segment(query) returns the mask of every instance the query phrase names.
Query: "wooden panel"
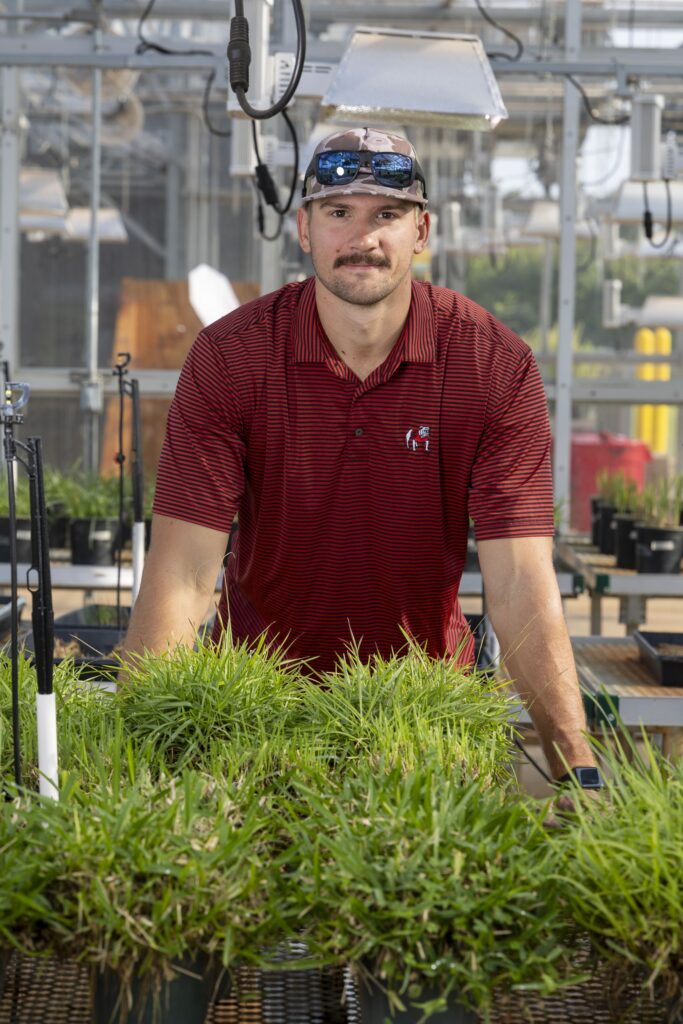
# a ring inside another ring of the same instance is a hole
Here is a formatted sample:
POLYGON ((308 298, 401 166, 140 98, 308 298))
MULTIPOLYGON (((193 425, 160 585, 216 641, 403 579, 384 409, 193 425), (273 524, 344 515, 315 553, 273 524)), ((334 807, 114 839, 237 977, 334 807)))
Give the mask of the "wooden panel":
MULTIPOLYGON (((202 326, 189 302, 187 281, 147 280, 124 278, 121 283, 121 296, 116 325, 113 364, 120 352, 130 352, 129 376, 135 376, 135 370, 150 369, 179 370, 197 334, 202 326)), ((141 398, 141 408, 144 472, 155 476, 170 403, 169 399, 141 398)), ((106 399, 100 472, 104 477, 118 473, 115 457, 118 450, 118 398, 106 399)), ((231 282, 241 305, 258 297, 259 285, 252 282, 231 282)), ((127 402, 124 423, 124 452, 129 455, 131 440, 131 410, 127 402)))

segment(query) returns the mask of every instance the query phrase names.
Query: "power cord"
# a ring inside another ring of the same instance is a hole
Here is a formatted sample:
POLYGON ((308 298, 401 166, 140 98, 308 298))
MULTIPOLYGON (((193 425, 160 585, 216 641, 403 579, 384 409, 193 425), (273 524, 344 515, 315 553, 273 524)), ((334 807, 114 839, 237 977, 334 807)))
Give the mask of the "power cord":
POLYGON ((257 160, 255 172, 255 182, 257 190, 258 209, 257 213, 259 232, 265 241, 274 241, 280 236, 283 225, 284 217, 291 207, 296 190, 298 178, 299 154, 299 145, 296 130, 286 110, 282 109, 281 113, 286 123, 292 138, 294 153, 292 178, 289 194, 285 206, 281 205, 277 187, 267 166, 262 160, 259 148, 256 122, 252 119, 252 138, 257 160), (266 235, 265 230, 265 216, 261 196, 266 204, 272 207, 279 216, 278 228, 274 235, 266 235))
POLYGON ((517 48, 516 54, 512 56, 503 52, 487 52, 487 56, 491 59, 505 59, 514 62, 518 61, 521 57, 524 51, 524 46, 520 38, 514 33, 497 22, 484 8, 480 0, 475 0, 475 3, 482 17, 493 27, 500 31, 514 42, 517 48))
POLYGON ((643 226, 645 235, 652 248, 661 249, 665 247, 669 241, 671 233, 673 220, 672 215, 672 205, 670 183, 669 178, 664 178, 667 200, 667 218, 664 238, 659 242, 653 242, 654 224, 652 214, 649 208, 649 204, 647 188, 647 182, 643 180, 643 193, 644 203, 643 226))
POLYGON ((566 73, 565 76, 568 79, 581 95, 584 107, 590 119, 595 123, 608 126, 613 126, 624 125, 630 121, 630 115, 625 115, 618 118, 610 119, 606 119, 597 114, 593 111, 589 97, 582 86, 573 75, 566 73))
MULTIPOLYGON (((514 42, 518 51, 512 56, 502 52, 487 52, 486 56, 490 59, 503 59, 515 62, 521 59, 524 52, 524 46, 521 40, 516 34, 499 23, 485 9, 480 0, 474 0, 481 15, 490 25, 503 33, 514 42)), ((628 123, 631 119, 628 115, 610 120, 602 118, 593 111, 588 97, 582 86, 573 75, 566 72, 565 76, 580 93, 588 116, 596 123, 604 125, 620 125, 628 123)))
POLYGON ((244 13, 244 0, 235 0, 235 15, 230 22, 230 38, 227 50, 230 86, 233 90, 243 111, 250 117, 257 120, 266 120, 284 111, 293 97, 302 75, 305 60, 306 42, 306 30, 304 14, 301 0, 292 0, 297 34, 297 45, 293 73, 287 88, 280 99, 269 107, 261 110, 252 107, 246 96, 249 85, 249 67, 251 60, 251 52, 249 44, 249 25, 244 13))
MULTIPOLYGON (((213 51, 204 49, 194 49, 182 50, 172 49, 147 39, 143 30, 146 22, 152 13, 156 0, 149 0, 138 22, 137 31, 139 42, 135 53, 142 54, 151 51, 164 55, 205 56, 214 57, 213 51)), ((216 74, 215 68, 208 75, 203 96, 202 109, 203 120, 210 133, 217 136, 226 138, 231 136, 231 131, 226 131, 216 128, 211 122, 209 114, 209 106, 211 89, 215 80, 216 74)))
POLYGON ((554 785, 555 781, 548 774, 543 768, 529 752, 519 739, 515 735, 514 740, 515 744, 520 750, 531 764, 550 785, 554 785))

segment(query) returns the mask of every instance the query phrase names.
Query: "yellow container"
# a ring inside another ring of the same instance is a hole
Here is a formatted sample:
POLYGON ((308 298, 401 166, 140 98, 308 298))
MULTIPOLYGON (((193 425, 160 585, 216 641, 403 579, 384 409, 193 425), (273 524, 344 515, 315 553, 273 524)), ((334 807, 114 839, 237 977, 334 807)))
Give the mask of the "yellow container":
MULTIPOLYGON (((653 432, 653 442, 652 446, 654 454, 668 454, 669 444, 670 405, 656 405, 654 409, 653 432)), ((667 328, 657 328, 655 332, 655 352, 659 355, 671 355, 672 349, 672 338, 671 331, 667 328)), ((667 381, 671 379, 671 368, 669 364, 663 363, 656 365, 656 381, 667 381)))
MULTIPOLYGON (((651 404, 638 406, 636 412, 636 434, 638 439, 646 443, 652 447, 654 440, 655 407, 651 404)), ((638 353, 650 355, 655 354, 655 332, 648 328, 641 328, 635 334, 635 348, 638 353)), ((636 366, 636 376, 637 380, 650 381, 655 380, 655 364, 641 363, 636 366)))

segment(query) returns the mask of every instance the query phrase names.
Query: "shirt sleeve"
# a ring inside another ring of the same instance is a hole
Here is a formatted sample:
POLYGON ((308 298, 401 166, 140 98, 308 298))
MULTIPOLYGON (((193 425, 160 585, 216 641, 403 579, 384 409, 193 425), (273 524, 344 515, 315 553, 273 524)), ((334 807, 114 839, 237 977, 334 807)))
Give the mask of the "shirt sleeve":
POLYGON ((546 400, 542 381, 531 350, 521 357, 503 345, 493 373, 485 424, 471 471, 469 498, 469 514, 474 521, 476 540, 530 536, 550 536, 554 534, 551 458, 552 440, 546 400))
POLYGON ((243 413, 235 380, 215 342, 200 333, 184 363, 169 414, 159 464, 153 512, 227 532, 244 489, 245 433, 243 413))

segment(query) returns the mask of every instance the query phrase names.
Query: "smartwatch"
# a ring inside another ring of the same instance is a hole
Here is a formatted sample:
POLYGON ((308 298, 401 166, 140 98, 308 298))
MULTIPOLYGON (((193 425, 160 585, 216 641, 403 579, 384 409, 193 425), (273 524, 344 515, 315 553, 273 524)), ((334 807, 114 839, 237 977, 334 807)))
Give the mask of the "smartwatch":
POLYGON ((597 767, 579 766, 573 768, 555 781, 555 785, 565 785, 569 783, 573 783, 578 784, 580 788, 590 790, 600 789, 604 788, 605 784, 601 774, 597 767))

